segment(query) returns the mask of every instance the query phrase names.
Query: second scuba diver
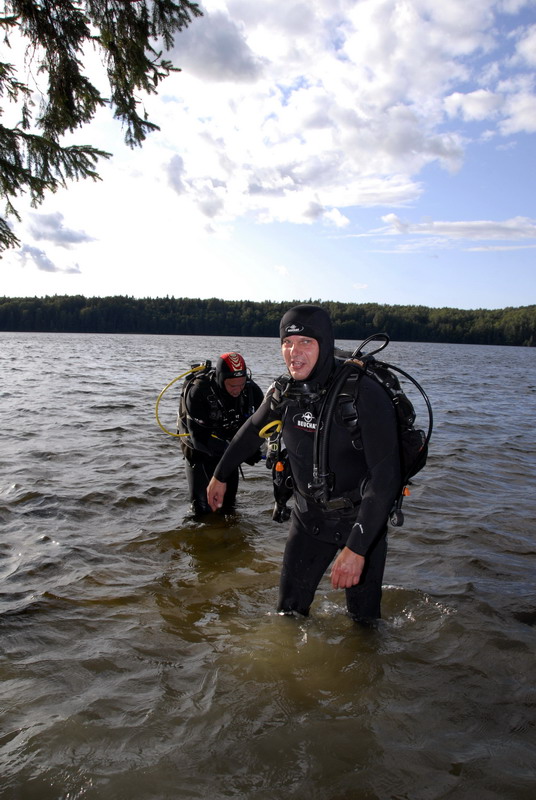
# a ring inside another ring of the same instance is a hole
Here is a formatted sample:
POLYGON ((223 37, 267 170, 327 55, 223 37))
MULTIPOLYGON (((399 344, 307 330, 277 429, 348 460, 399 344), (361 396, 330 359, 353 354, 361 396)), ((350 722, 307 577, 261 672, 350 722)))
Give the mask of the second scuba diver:
MULTIPOLYGON (((198 515, 212 512, 207 500, 207 486, 217 464, 228 444, 245 420, 252 415, 262 402, 263 392, 250 377, 243 357, 239 353, 229 352, 221 355, 217 360, 216 367, 196 374, 184 385, 179 412, 179 431, 185 434, 180 440, 186 464, 186 472, 192 511, 198 515)), ((227 475, 228 489, 222 511, 227 513, 233 510, 238 487, 240 463, 254 464, 261 459, 260 442, 257 447, 243 459, 239 460, 227 475)))
POLYGON ((277 397, 277 380, 269 389, 261 406, 245 423, 226 450, 216 468, 208 489, 208 501, 213 511, 225 503, 227 484, 239 464, 255 453, 259 446, 259 433, 271 421, 282 419, 282 434, 291 466, 295 499, 281 571, 278 612, 307 615, 322 577, 331 563, 331 585, 345 590, 348 614, 358 623, 371 626, 381 615, 381 589, 387 550, 387 521, 401 483, 397 426, 393 405, 383 388, 366 374, 360 379, 356 404, 359 438, 345 420, 341 406, 335 407, 328 444, 328 457, 332 499, 327 505, 318 502, 313 490, 314 439, 322 401, 339 368, 334 356, 334 341, 331 320, 327 312, 319 306, 304 304, 290 309, 283 317, 280 324, 282 354, 290 375, 281 401, 277 397))

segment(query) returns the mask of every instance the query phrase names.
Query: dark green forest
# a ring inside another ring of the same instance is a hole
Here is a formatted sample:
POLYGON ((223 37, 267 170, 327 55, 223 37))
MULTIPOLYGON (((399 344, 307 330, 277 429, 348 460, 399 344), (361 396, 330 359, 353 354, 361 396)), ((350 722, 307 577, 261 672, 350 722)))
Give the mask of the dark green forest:
POLYGON ((373 333, 386 331, 393 341, 536 346, 536 305, 515 308, 466 310, 451 308, 430 308, 422 306, 400 306, 295 300, 282 303, 183 298, 148 298, 140 299, 124 296, 86 298, 82 296, 49 296, 42 298, 0 298, 0 330, 16 332, 57 332, 186 335, 221 335, 278 337, 279 319, 286 310, 299 302, 313 302, 326 308, 333 319, 336 339, 360 340, 373 333))

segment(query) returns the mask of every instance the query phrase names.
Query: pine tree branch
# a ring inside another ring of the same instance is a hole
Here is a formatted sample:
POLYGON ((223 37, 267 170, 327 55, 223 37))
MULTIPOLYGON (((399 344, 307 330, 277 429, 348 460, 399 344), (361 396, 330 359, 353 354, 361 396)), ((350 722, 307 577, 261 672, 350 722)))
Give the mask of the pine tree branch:
MULTIPOLYGON (((5 97, 9 103, 20 103, 20 120, 13 128, 0 127, 0 194, 6 201, 6 214, 20 218, 10 198, 29 192, 33 206, 43 201, 45 193, 66 186, 68 181, 84 178, 100 179, 94 167, 100 157, 109 158, 110 154, 89 146, 60 146, 62 136, 90 122, 100 107, 110 104, 115 116, 125 127, 125 141, 130 148, 141 145, 149 132, 160 129, 157 124, 149 120, 138 93, 155 94, 161 82, 173 71, 180 71, 155 48, 161 41, 167 51, 173 47, 175 35, 189 25, 193 19, 203 15, 197 3, 186 0, 20 0, 5 0, 0 25, 4 32, 4 43, 9 47, 9 34, 17 32, 27 43, 26 58, 37 65, 37 73, 45 82, 40 106, 34 118, 35 95, 27 84, 19 80, 13 64, 0 61, 0 97, 5 97), (105 98, 84 72, 83 59, 88 45, 101 54, 110 85, 110 98, 105 98)), ((6 221, 0 219, 0 252, 18 241, 6 221)))

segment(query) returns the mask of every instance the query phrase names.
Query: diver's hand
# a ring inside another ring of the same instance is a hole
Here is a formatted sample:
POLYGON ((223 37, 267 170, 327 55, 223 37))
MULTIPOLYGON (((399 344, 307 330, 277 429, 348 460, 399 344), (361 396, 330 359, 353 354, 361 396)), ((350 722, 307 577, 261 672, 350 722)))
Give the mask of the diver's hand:
POLYGON ((358 584, 361 576, 365 561, 364 557, 355 553, 347 547, 344 547, 336 559, 332 567, 330 577, 333 588, 348 588, 358 584))
POLYGON ((213 476, 210 481, 207 488, 207 501, 212 510, 215 511, 222 506, 227 484, 220 481, 213 476))

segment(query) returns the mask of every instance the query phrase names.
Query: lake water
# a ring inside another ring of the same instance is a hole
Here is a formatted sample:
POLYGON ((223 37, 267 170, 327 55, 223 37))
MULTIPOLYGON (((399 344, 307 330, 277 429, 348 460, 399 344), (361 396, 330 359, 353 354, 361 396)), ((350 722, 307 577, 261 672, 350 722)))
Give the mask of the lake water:
MULTIPOLYGON (((536 510, 536 349, 394 343, 382 354, 417 377, 428 391, 436 415, 430 458, 404 505, 405 527, 391 530, 382 619, 378 631, 357 630, 344 612, 344 592, 333 591, 325 577, 307 621, 274 614, 286 526, 271 522, 271 480, 264 464, 244 468, 236 516, 195 522, 189 514, 183 465, 176 439, 166 436, 155 423, 154 405, 160 389, 194 362, 233 348, 242 351, 263 390, 283 370, 277 339, 0 333, 0 525, 0 716, 1 800, 144 800, 209 798, 217 800, 530 800, 536 796, 536 559, 534 537, 536 510)), ((173 430, 179 383, 161 399, 160 419, 173 430)))

